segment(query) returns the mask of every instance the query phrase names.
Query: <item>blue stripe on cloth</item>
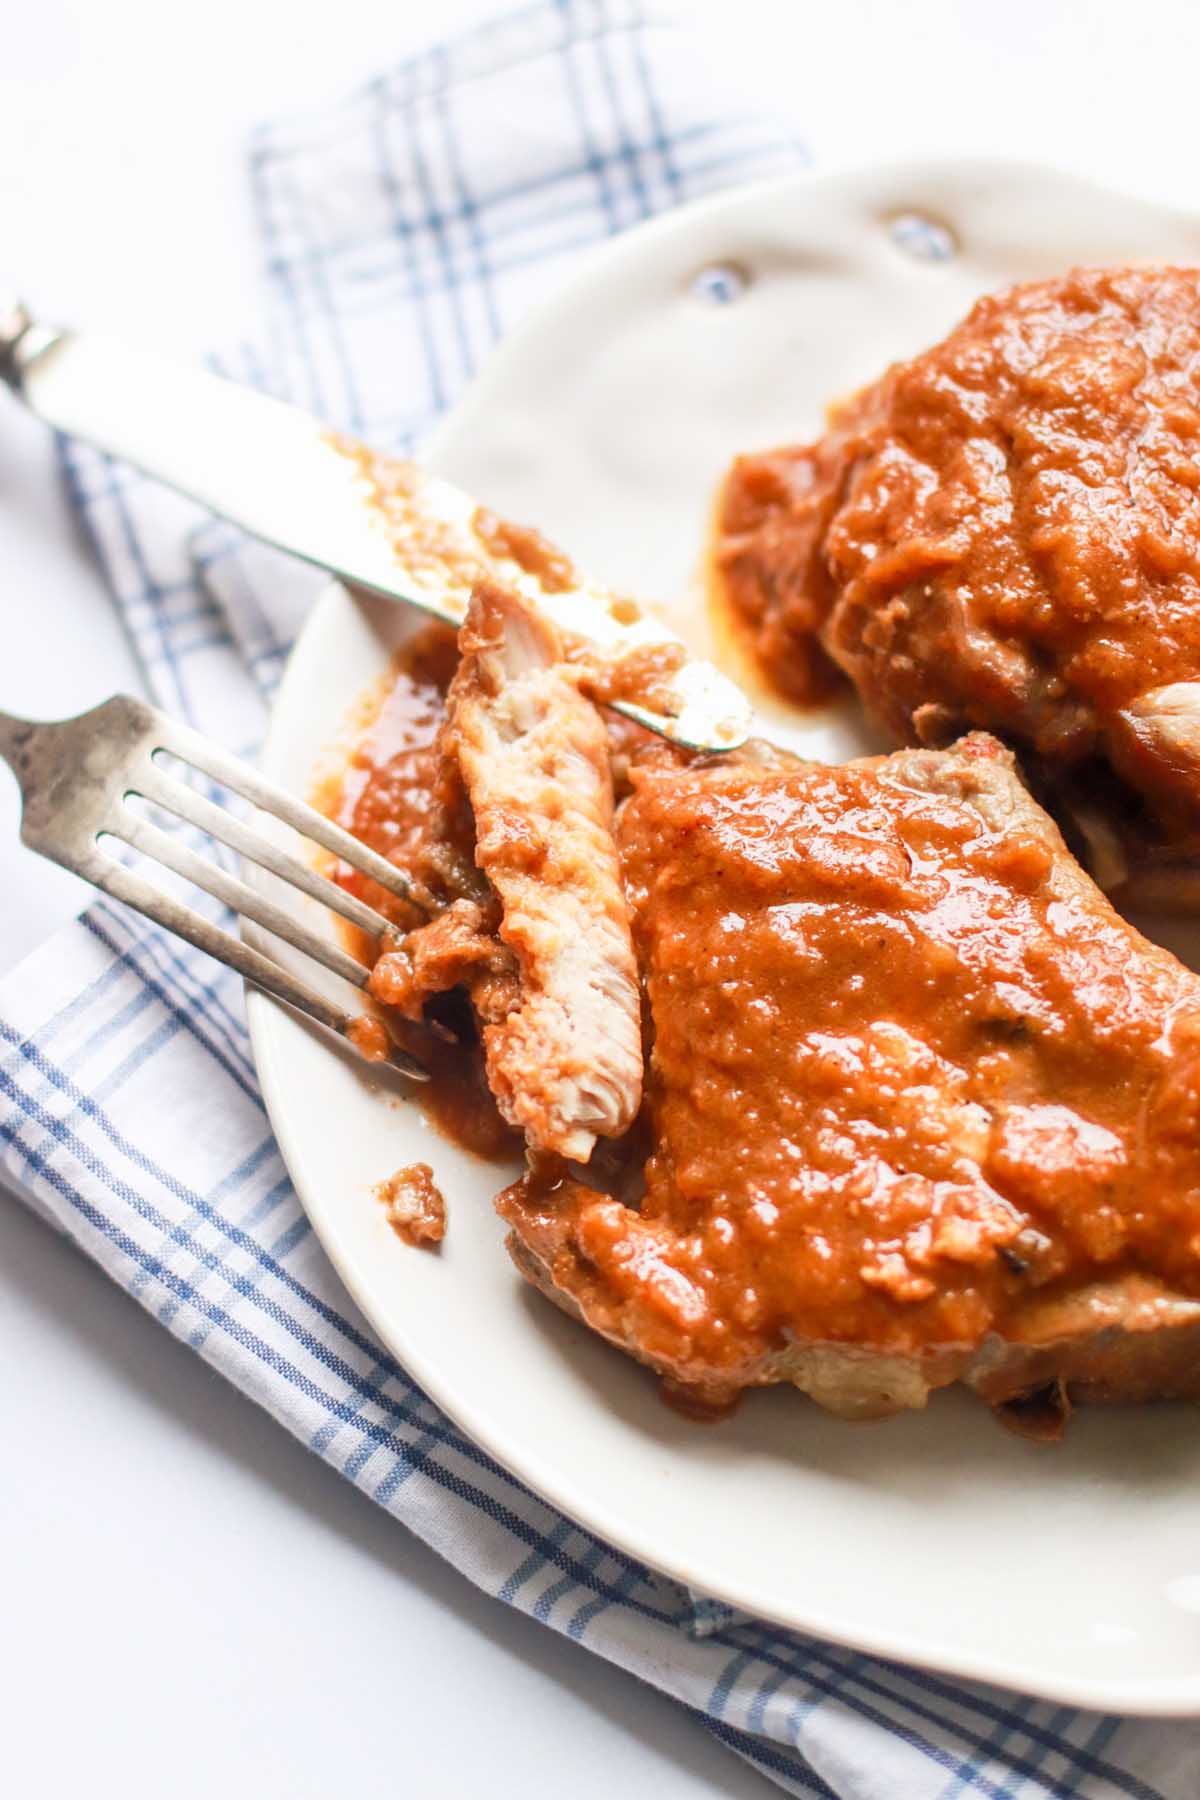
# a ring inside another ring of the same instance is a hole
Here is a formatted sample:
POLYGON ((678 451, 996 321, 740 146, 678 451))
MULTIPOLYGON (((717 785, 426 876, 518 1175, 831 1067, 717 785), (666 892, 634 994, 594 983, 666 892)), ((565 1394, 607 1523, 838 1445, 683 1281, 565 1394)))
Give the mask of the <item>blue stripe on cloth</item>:
POLYGON ((238 1033, 225 1008, 217 1003, 217 983, 197 978, 192 965, 172 947, 169 939, 149 933, 131 944, 122 945, 108 928, 109 909, 96 905, 83 917, 82 924, 93 936, 144 982, 148 990, 175 1018, 182 1029, 194 1035, 213 1056, 222 1069, 234 1079, 245 1095, 263 1111, 245 1038, 238 1033), (151 962, 175 975, 187 986, 189 1004, 183 1007, 166 984, 146 966, 151 962), (202 1028, 202 1024, 217 1024, 216 1039, 202 1028))
MULTIPOLYGON (((255 1264, 248 1274, 237 1278, 253 1283, 268 1276, 273 1265, 282 1265, 312 1229, 306 1216, 296 1210, 290 1178, 278 1175, 270 1187, 240 1213, 240 1229, 265 1245, 266 1257, 255 1264), (290 1216, 274 1239, 264 1237, 265 1227, 281 1209, 290 1216)), ((171 1240, 170 1255, 194 1259, 191 1279, 197 1290, 202 1291, 208 1276, 222 1277, 231 1282, 230 1265, 239 1247, 230 1239, 212 1253, 211 1262, 200 1263, 202 1235, 209 1223, 202 1214, 194 1213, 185 1224, 183 1232, 171 1240)), ((270 1158, 274 1140, 267 1140, 206 1198, 211 1205, 226 1191, 242 1194, 255 1165, 270 1158)), ((171 1325, 177 1304, 169 1299, 158 1312, 161 1323, 171 1325)), ((193 1348, 201 1348, 206 1330, 199 1326, 188 1339, 193 1348)), ((272 1157, 271 1174, 277 1166, 272 1157)))
MULTIPOLYGON (((543 174, 490 187, 485 197, 465 190, 457 208, 441 212, 439 224, 471 223, 490 242, 492 215, 540 195, 561 195, 587 176, 595 177, 599 168, 614 174, 629 155, 628 146, 619 143, 605 150, 594 146, 582 160, 567 160, 550 175, 543 174)), ((703 120, 675 133, 670 140, 662 139, 660 127, 656 124, 642 146, 642 154, 652 149, 668 157, 673 188, 678 199, 688 198, 686 178, 677 165, 678 155, 703 143, 726 144, 716 155, 691 162, 690 169, 718 170, 745 163, 747 144, 728 145, 729 126, 754 131, 756 122, 752 114, 739 114, 720 125, 703 120)), ((348 237, 329 237, 322 250, 329 264, 341 264, 370 248, 390 257, 393 247, 359 231, 348 237)), ((523 226, 539 225, 579 215, 578 207, 561 201, 551 213, 522 215, 523 226)), ((749 154, 770 155, 773 140, 769 128, 759 122, 759 138, 749 146, 749 154)), ((387 113, 387 77, 377 78, 378 102, 372 113, 374 128, 387 113)), ((259 199, 260 231, 265 240, 275 238, 269 201, 259 199)), ((403 294, 406 299, 424 298, 440 284, 423 280, 403 294)), ((471 279, 473 272, 453 263, 449 272, 454 285, 471 279)), ((379 178, 390 193, 395 174, 390 164, 381 164, 379 178)), ((139 478, 130 473, 121 485, 137 488, 139 478)), ((117 470, 106 470, 112 484, 121 481, 117 470)), ((457 180, 463 180, 461 157, 456 158, 457 180)), ((276 261, 268 259, 267 274, 276 273, 276 261)), ((436 96, 440 108, 447 106, 444 92, 436 96)), ((524 260, 544 260, 545 251, 524 260)), ((444 130, 451 130, 448 117, 443 113, 444 130)), ((299 273, 288 263, 287 272, 294 277, 299 273)), ((292 304, 300 304, 298 293, 292 304)))
POLYGON ((578 52, 580 41, 578 7, 569 0, 559 0, 559 9, 563 17, 562 60, 563 73, 569 89, 574 113, 584 148, 584 167, 595 179, 602 209, 609 235, 620 231, 622 224, 610 176, 614 153, 601 154, 592 130, 584 83, 579 72, 578 52))
MULTIPOLYGON (((378 111, 379 154, 383 188, 390 204, 393 230, 401 248, 409 274, 411 298, 416 302, 425 357, 426 371, 430 385, 429 408, 435 414, 442 412, 448 405, 450 390, 442 370, 428 303, 429 291, 421 276, 417 250, 417 229, 408 216, 404 203, 404 188, 395 175, 387 134, 392 129, 390 108, 380 107, 378 111)), ((387 89, 381 84, 381 98, 387 89)))
MULTIPOLYGON (((978 1794, 997 1800, 1195 1800, 1195 1783, 1166 1792, 1140 1771, 1159 1769, 1155 1737, 1124 1721, 1022 1701, 801 1638, 691 1597, 535 1498, 449 1422, 366 1330, 316 1244, 266 1127, 236 981, 107 901, 0 991, 0 1144, 9 1175, 148 1309, 338 1470, 499 1597, 667 1689, 722 1742, 793 1794, 857 1800, 857 1771, 871 1761, 870 1791, 923 1800, 978 1794), (205 1100, 204 1128, 177 1144, 146 1119, 161 1092, 205 1100)), ((456 399, 491 345, 579 250, 664 207, 733 181, 796 167, 807 158, 791 132, 729 91, 684 35, 647 20, 636 0, 541 0, 465 38, 412 58, 316 116, 261 128, 250 147, 249 176, 272 314, 269 343, 239 346, 210 364, 392 448, 406 448, 456 399)), ((169 709, 247 753, 257 744, 274 684, 312 588, 237 533, 81 445, 60 446, 63 475, 151 689, 169 709)))
MULTIPOLYGON (((1093 1776, 1109 1783, 1113 1792, 1137 1800, 1164 1800, 1161 1792, 1092 1752, 1090 1739, 1109 1719, 1062 1709, 1063 1727, 1056 1732, 1032 1717, 1014 1715, 1012 1698, 994 1698, 989 1690, 956 1685, 933 1674, 867 1659, 750 1622, 712 1634, 739 1656, 744 1653, 742 1637, 753 1639, 755 1656, 765 1665, 788 1675, 798 1672, 797 1658, 785 1646, 799 1653, 803 1677, 820 1691, 881 1724, 888 1721, 874 1703, 901 1704, 910 1716, 960 1741, 965 1750, 955 1751, 920 1734, 910 1722, 891 1724, 894 1731, 946 1769, 970 1791, 986 1793, 994 1800, 1007 1800, 1006 1790, 978 1766, 979 1756, 995 1727, 1019 1728, 1045 1753, 1059 1758, 1079 1776, 1093 1776), (951 1704, 944 1710, 899 1693, 900 1683, 933 1692, 951 1704), (1073 1745, 1067 1733, 1082 1717, 1085 1721, 1090 1743, 1073 1745), (981 1724, 969 1727, 957 1720, 957 1709, 981 1715, 981 1724), (855 1695, 859 1687, 869 1699, 855 1695)), ((1012 1771, 1026 1780, 1037 1780, 1039 1767, 1026 1756, 1009 1755, 1012 1771)))
MULTIPOLYGON (((216 1206, 230 1196, 242 1197, 252 1179, 262 1171, 265 1165, 274 1163, 276 1147, 273 1136, 266 1136, 221 1178, 206 1197, 208 1206, 216 1206)), ((193 1244, 195 1231, 206 1222, 204 1213, 193 1208, 181 1222, 178 1234, 172 1238, 169 1255, 176 1249, 187 1250, 193 1244)), ((263 1211, 265 1200, 259 1200, 241 1214, 240 1227, 251 1235, 272 1208, 263 1211)), ((289 1185, 284 1179, 267 1192, 274 1205, 287 1194, 289 1185)), ((138 1292, 140 1280, 132 1291, 138 1292)))
POLYGON ((433 261, 441 276, 430 281, 430 288, 441 287, 448 297, 449 311, 458 357, 455 385, 464 385, 474 372, 474 362, 464 308, 464 285, 455 267, 449 239, 449 223, 435 190, 428 161, 422 144, 420 115, 413 105, 414 95, 410 64, 409 93, 401 81, 397 113, 405 122, 407 148, 421 205, 422 228, 432 237, 433 261))
MULTIPOLYGON (((540 1552, 524 1560, 510 1575, 499 1592, 498 1598, 507 1603, 515 1601, 529 1581, 536 1575, 545 1571, 545 1561, 540 1552)), ((564 1517, 558 1521, 550 1534, 550 1541, 557 1549, 563 1545, 573 1529, 572 1523, 564 1517)), ((586 1566, 593 1567, 603 1548, 596 1544, 593 1548, 593 1560, 586 1566)), ((573 1576, 568 1581, 568 1587, 573 1584, 573 1576)))
MULTIPOLYGON (((570 1616, 564 1628, 567 1635, 575 1641, 582 1641, 593 1623, 603 1614, 607 1604, 614 1600, 629 1600, 634 1586, 642 1579, 643 1572, 637 1564, 628 1564, 614 1584, 608 1584, 596 1597, 586 1601, 570 1616)), ((576 1572, 577 1585, 588 1585, 590 1579, 594 1579, 592 1566, 577 1559, 571 1566, 576 1572)), ((604 1556, 617 1559, 611 1547, 605 1547, 604 1556)))
POLYGON ((659 157, 668 193, 668 204, 678 204, 684 197, 683 183, 675 159, 672 141, 666 130, 663 114, 655 90, 641 37, 635 34, 631 39, 633 58, 651 126, 653 146, 659 157))
MULTIPOLYGON (((533 1608, 533 1616, 544 1622, 550 1622, 557 1604, 570 1595, 575 1585, 573 1577, 566 1575, 542 1590, 533 1608)), ((606 1551, 606 1547, 596 1542, 578 1559, 582 1568, 589 1571, 595 1568, 606 1551)), ((519 1590, 513 1589, 513 1599, 519 1590)))
MULTIPOLYGON (((393 1375, 393 1367, 389 1358, 381 1356, 374 1368, 367 1372, 365 1383, 368 1400, 372 1394, 377 1394, 393 1375)), ((372 1446, 360 1443, 343 1465, 343 1472, 348 1479, 355 1480, 365 1471, 373 1453, 372 1446)), ((421 1451, 431 1447, 440 1437, 437 1418, 430 1406, 430 1419, 425 1433, 416 1442, 416 1450, 421 1451)), ((332 1445, 336 1437, 336 1431, 319 1444, 315 1436, 310 1447, 324 1454, 332 1445)))
POLYGON ((741 1731, 697 1708, 687 1707, 687 1711, 700 1721, 716 1737, 764 1773, 782 1779, 795 1793, 815 1796, 819 1800, 839 1800, 837 1793, 808 1768, 791 1756, 774 1749, 760 1738, 750 1733, 741 1731))
POLYGON ((446 71, 450 59, 445 46, 438 52, 442 75, 436 94, 437 115, 442 129, 442 149, 457 194, 459 213, 465 225, 474 265, 466 278, 475 284, 485 310, 489 341, 493 342, 500 336, 501 324, 488 253, 486 233, 482 226, 480 210, 468 181, 448 103, 446 71))
MULTIPOLYGON (((131 1235, 117 1227, 111 1218, 35 1151, 29 1153, 30 1162, 96 1232, 114 1243, 134 1266, 151 1274, 281 1378, 346 1424, 355 1424, 380 1447, 394 1451, 398 1462, 409 1462, 448 1491, 479 1506, 491 1519, 504 1525, 517 1541, 533 1545, 554 1565, 567 1567, 553 1539, 532 1529, 525 1517, 437 1463, 431 1453, 433 1443, 447 1441, 439 1434, 427 1431, 420 1446, 405 1445, 391 1430, 365 1420, 355 1408, 322 1389, 264 1339, 253 1334, 225 1308, 203 1299, 188 1282, 165 1268, 159 1258, 145 1251, 131 1235)), ((601 1600, 629 1598, 621 1588, 601 1585, 590 1572, 575 1565, 577 1579, 596 1590, 601 1600)), ((19 1122, 0 1119, 0 1136, 10 1142, 19 1141, 19 1122)), ((388 1409, 395 1417, 411 1420, 411 1410, 393 1401, 388 1409)), ((649 1618, 656 1615, 641 1603, 638 1608, 649 1618)), ((490 1464, 493 1473, 503 1473, 490 1464)))
POLYGON ((649 190, 642 167, 641 152, 630 131, 625 109, 615 75, 611 53, 612 47, 607 34, 600 33, 593 39, 603 93, 614 125, 618 148, 618 155, 626 173, 635 218, 641 220, 649 217, 653 209, 649 190))
MULTIPOLYGON (((193 1214, 214 1225, 220 1233, 313 1310, 358 1348, 378 1355, 377 1346, 303 1286, 247 1231, 226 1218, 209 1200, 185 1189, 178 1179, 156 1165, 124 1137, 91 1097, 81 1092, 32 1045, 20 1040, 0 1023, 0 1033, 41 1075, 49 1074, 56 1088, 71 1099, 80 1113, 101 1125, 106 1137, 141 1173, 148 1176, 165 1192, 185 1201, 193 1214)), ((61 1119, 25 1097, 26 1117, 35 1121, 85 1168, 163 1234, 163 1244, 177 1247, 186 1233, 183 1225, 174 1224, 145 1196, 96 1159, 86 1142, 61 1119)), ((323 1340, 275 1302, 255 1292, 248 1276, 241 1276, 234 1285, 240 1298, 249 1298, 318 1362, 345 1382, 362 1399, 380 1399, 374 1387, 323 1340)), ((526 1491, 471 1442, 438 1417, 438 1441, 452 1446, 467 1460, 497 1476, 517 1494, 526 1491)), ((193 1308, 203 1301, 196 1283, 171 1274, 161 1253, 142 1265, 193 1308)), ((643 1580, 645 1571, 633 1560, 605 1545, 604 1550, 625 1572, 625 1579, 643 1580)), ((412 1407, 385 1396, 379 1403, 397 1418, 413 1421, 412 1407)), ((567 1566, 552 1538, 542 1535, 535 1542, 556 1566, 567 1566)), ((389 1377, 400 1382, 421 1401, 425 1399, 390 1358, 384 1358, 389 1377)), ((0 1068, 0 1090, 13 1100, 22 1098, 9 1072, 0 1068)), ((207 1271, 221 1266, 217 1254, 205 1250, 198 1260, 207 1271)), ((343 1423, 359 1423, 343 1404, 336 1415, 343 1423)), ((588 1585, 607 1598, 615 1590, 588 1581, 588 1585)), ((578 1561, 569 1565, 578 1574, 586 1573, 578 1561)), ((40 1152, 26 1148, 25 1155, 40 1158, 40 1152)), ((225 1320, 223 1310, 210 1315, 225 1320)))

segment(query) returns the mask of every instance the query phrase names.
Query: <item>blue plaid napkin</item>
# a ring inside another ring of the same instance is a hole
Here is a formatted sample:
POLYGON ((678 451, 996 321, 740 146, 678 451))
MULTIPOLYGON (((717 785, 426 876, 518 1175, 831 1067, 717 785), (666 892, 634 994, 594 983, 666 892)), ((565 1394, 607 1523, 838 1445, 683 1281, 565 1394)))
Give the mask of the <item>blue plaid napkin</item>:
MULTIPOLYGON (((1200 1725, 1127 1722, 911 1671, 777 1629, 693 1596, 562 1518, 503 1471, 447 1421, 374 1340, 316 1243, 282 1165, 258 1095, 237 980, 117 907, 101 902, 0 984, 0 1151, 8 1183, 238 1387, 482 1587, 674 1695, 705 1726, 790 1793, 863 1800, 1130 1796, 1130 1800, 1195 1800, 1200 1788, 1200 1725)), ((552 287, 577 250, 659 210, 731 182, 791 167, 802 153, 786 132, 733 101, 683 33, 650 22, 623 0, 543 3, 394 69, 327 112, 263 130, 253 147, 252 174, 274 316, 270 356, 240 350, 222 365, 383 446, 407 447, 449 406, 502 330, 552 287)), ((253 754, 285 651, 312 593, 312 577, 99 456, 66 445, 65 470, 157 699, 241 753, 253 754)))

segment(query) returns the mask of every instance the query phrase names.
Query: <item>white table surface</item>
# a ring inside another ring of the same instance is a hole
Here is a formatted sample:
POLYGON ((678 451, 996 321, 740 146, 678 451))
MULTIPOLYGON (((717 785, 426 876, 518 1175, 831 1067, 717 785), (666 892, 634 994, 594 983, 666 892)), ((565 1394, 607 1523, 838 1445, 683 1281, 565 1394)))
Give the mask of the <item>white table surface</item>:
MULTIPOLYGON (((522 1617, 489 1602, 220 1381, 42 1225, 6 1199, 0 1202, 0 1681, 5 1791, 20 1795, 329 1796, 655 1793, 659 1800, 766 1794, 767 1786, 665 1700, 522 1617)), ((126 331, 185 353, 255 331, 258 297, 240 161, 245 130, 256 118, 319 102, 406 52, 492 12, 487 0, 441 0, 438 8, 365 0, 307 9, 286 0, 210 0, 195 10, 135 0, 44 0, 5 12, 0 59, 0 289, 16 286, 48 316, 126 331)), ((793 112, 823 164, 926 150, 1021 152, 1188 205, 1200 165, 1195 89, 1200 11, 1181 0, 1006 0, 839 0, 837 5, 708 0, 690 9, 722 48, 793 112)), ((137 680, 127 648, 61 500, 44 434, 12 405, 0 404, 0 572, 4 626, 0 707, 61 716, 137 680)), ((0 963, 7 966, 78 909, 77 884, 19 850, 14 786, 0 776, 0 963)))

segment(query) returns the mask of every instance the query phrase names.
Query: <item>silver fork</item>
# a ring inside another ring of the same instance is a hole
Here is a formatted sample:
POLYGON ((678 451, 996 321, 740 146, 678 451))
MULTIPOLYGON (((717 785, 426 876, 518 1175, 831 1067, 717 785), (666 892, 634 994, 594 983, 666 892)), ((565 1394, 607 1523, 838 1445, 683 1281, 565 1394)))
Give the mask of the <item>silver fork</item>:
MULTIPOLYGON (((118 695, 82 715, 62 722, 31 722, 0 712, 0 755, 15 773, 22 795, 21 839, 27 847, 66 868, 238 972, 248 981, 336 1033, 361 1052, 351 1029, 362 1016, 335 1004, 268 954, 251 946, 129 868, 104 847, 104 838, 117 839, 203 889, 237 913, 361 989, 367 985, 369 966, 128 805, 136 797, 200 829, 384 944, 396 936, 395 927, 376 911, 169 772, 158 759, 168 755, 233 791, 426 914, 435 909, 431 895, 386 859, 216 745, 136 698, 118 695)), ((390 1062, 416 1081, 429 1079, 422 1065, 397 1046, 390 1062)))

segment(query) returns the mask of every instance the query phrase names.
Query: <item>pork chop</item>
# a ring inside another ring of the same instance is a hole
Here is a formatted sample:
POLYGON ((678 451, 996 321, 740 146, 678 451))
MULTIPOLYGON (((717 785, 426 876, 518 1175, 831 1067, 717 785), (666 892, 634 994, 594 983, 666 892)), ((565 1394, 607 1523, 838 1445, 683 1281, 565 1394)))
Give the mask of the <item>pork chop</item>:
POLYGON ((870 710, 904 741, 940 746, 970 727, 984 727, 1020 747, 1050 792, 1084 820, 1106 814, 1096 872, 1115 887, 1152 874, 1155 901, 1200 906, 1200 270, 1144 266, 1076 272, 983 300, 942 344, 902 365, 831 414, 829 433, 815 444, 740 459, 725 484, 716 560, 768 679, 807 699, 838 669, 849 675, 870 710))
POLYGON ((535 1172, 500 1198, 517 1266, 543 1290, 693 1398, 720 1407, 746 1386, 789 1380, 833 1411, 860 1418, 923 1405, 930 1389, 962 1380, 995 1405, 1018 1406, 1035 1389, 1064 1400, 1200 1396, 1200 980, 1125 924, 1074 861, 995 740, 977 733, 948 751, 911 751, 833 768, 736 766, 637 769, 617 827, 653 1032, 645 1105, 652 1144, 640 1208, 560 1172, 535 1172))

